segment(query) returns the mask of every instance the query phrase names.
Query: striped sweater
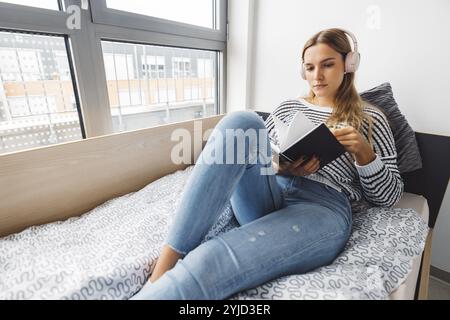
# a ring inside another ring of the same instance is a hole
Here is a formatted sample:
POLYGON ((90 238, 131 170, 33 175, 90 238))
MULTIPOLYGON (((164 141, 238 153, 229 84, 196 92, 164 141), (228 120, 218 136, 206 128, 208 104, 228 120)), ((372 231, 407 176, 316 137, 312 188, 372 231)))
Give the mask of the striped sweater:
MULTIPOLYGON (((396 204, 403 194, 403 182, 397 167, 397 155, 393 136, 384 114, 376 108, 366 105, 363 110, 372 117, 372 133, 373 147, 376 154, 376 159, 367 165, 361 166, 357 165, 352 156, 347 152, 324 167, 320 168, 316 173, 305 177, 309 179, 322 182, 332 186, 337 186, 345 192, 351 202, 364 200, 375 206, 391 207, 396 204)), ((333 111, 330 107, 322 107, 313 105, 303 99, 284 100, 268 117, 265 122, 271 141, 278 145, 277 133, 274 129, 273 115, 276 115, 279 119, 288 124, 292 121, 297 112, 303 112, 313 123, 318 124, 326 121, 333 111)), ((361 133, 368 139, 368 122, 364 121, 361 133)))

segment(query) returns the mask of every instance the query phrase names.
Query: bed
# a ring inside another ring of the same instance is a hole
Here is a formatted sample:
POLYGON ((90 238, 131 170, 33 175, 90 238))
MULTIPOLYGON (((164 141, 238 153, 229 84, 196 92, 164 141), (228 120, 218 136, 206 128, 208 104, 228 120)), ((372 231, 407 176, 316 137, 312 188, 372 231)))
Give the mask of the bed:
MULTIPOLYGON (((191 141, 191 163, 178 165, 169 161, 172 147, 179 142, 171 140, 174 129, 186 130, 194 136, 207 136, 210 129, 221 119, 221 115, 152 128, 94 138, 1 156, 0 167, 1 183, 0 198, 0 234, 0 250, 7 249, 7 255, 0 254, 0 298, 5 299, 128 299, 140 288, 151 271, 159 251, 158 243, 162 242, 165 231, 170 223, 170 214, 163 218, 157 211, 171 212, 177 204, 173 184, 165 184, 166 196, 155 190, 164 190, 163 185, 171 179, 185 179, 201 150, 202 146, 191 141), (86 231, 93 214, 111 205, 115 206, 116 219, 100 221, 99 226, 107 226, 110 233, 116 232, 124 226, 125 208, 140 212, 129 203, 146 204, 158 209, 154 215, 143 215, 151 220, 141 233, 150 235, 144 240, 152 244, 152 250, 148 251, 142 239, 134 239, 136 224, 124 230, 125 247, 109 247, 109 255, 94 251, 84 254, 83 241, 92 244, 107 240, 94 237, 95 230, 86 231), (56 244, 61 252, 69 248, 71 253, 58 260, 57 250, 52 259, 38 260, 48 244, 56 244), (61 234, 60 228, 68 225, 76 226, 85 233, 61 234), (96 258, 108 261, 108 267, 89 266, 89 262, 96 258), (23 245, 28 235, 40 234, 42 242, 28 241, 27 245, 23 245), (69 265, 78 272, 75 277, 64 273, 64 268, 69 265), (143 194, 147 200, 130 202, 135 196, 143 194), (15 266, 21 266, 20 277, 11 272, 15 266), (33 274, 33 269, 49 273, 39 279, 39 274, 33 274), (124 262, 123 252, 133 259, 124 262), (113 267, 115 262, 127 268, 113 267), (25 290, 19 286, 22 281, 25 285, 25 290), (32 264, 29 258, 32 254, 34 259, 32 264), (145 256, 139 256, 140 252, 145 252, 145 256)), ((421 196, 415 189, 423 178, 416 174, 405 177, 407 191, 398 206, 406 209, 391 209, 399 216, 393 226, 399 227, 413 238, 416 244, 412 251, 406 247, 399 250, 408 253, 398 263, 402 270, 393 272, 387 271, 383 276, 392 280, 383 293, 377 289, 369 295, 355 295, 354 291, 345 293, 336 286, 333 293, 319 298, 396 299, 426 298, 432 230, 440 203, 421 196)), ((276 279, 277 283, 269 283, 256 290, 240 293, 230 299, 252 299, 257 298, 278 299, 306 299, 315 297, 286 294, 291 287, 316 278, 305 279, 299 274, 290 279, 276 279), (279 294, 279 288, 284 288, 284 294, 279 294)), ((235 227, 230 207, 221 216, 207 237, 211 237, 235 227)), ((366 273, 359 273, 354 276, 364 275, 368 279, 367 269, 376 275, 378 270, 365 266, 366 273)), ((436 180, 432 175, 430 183, 442 185, 441 176, 436 180)), ((341 266, 340 275, 345 277, 345 268, 341 266)), ((442 152, 441 148, 433 148, 430 152, 442 152)), ((418 137, 419 143, 429 135, 418 137)), ((334 270, 323 270, 330 273, 339 274, 334 270)), ((380 216, 375 212, 371 215, 376 219, 380 216)))
MULTIPOLYGON (((416 284, 419 280, 418 278, 421 262, 422 254, 414 258, 412 262, 412 267, 407 277, 398 288, 393 291, 389 296, 389 299, 398 300, 410 300, 414 299, 416 290, 416 284)), ((426 198, 420 195, 405 192, 398 204, 394 207, 399 208, 412 208, 422 218, 424 222, 428 224, 429 220, 429 210, 426 198)), ((426 247, 425 254, 429 254, 428 253, 430 249, 426 247)))

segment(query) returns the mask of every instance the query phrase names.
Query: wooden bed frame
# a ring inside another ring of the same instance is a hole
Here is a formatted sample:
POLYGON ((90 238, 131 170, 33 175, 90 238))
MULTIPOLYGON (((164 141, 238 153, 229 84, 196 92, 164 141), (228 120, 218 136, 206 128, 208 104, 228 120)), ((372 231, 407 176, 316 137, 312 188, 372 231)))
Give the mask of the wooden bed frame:
MULTIPOLYGON (((174 171, 186 168, 189 164, 176 165, 170 161, 172 148, 181 141, 171 141, 171 135, 175 129, 187 129, 192 136, 197 135, 201 137, 216 125, 223 115, 211 117, 123 133, 109 135, 14 153, 0 155, 0 223, 0 237, 21 231, 28 227, 61 220, 80 215, 115 197, 139 190, 151 182, 174 171), (202 126, 195 126, 194 121, 201 121, 202 126)), ((450 167, 450 138, 418 133, 417 138, 423 159, 424 169, 405 175, 405 191, 422 195, 427 198, 430 210, 429 226, 433 228, 448 183, 450 167)), ((431 248, 431 231, 422 258, 421 271, 416 289, 416 298, 427 298, 427 293, 431 248)), ((191 160, 193 165, 205 142, 199 148, 191 141, 191 160)), ((268 115, 263 112, 257 112, 262 116, 268 115)))
MULTIPOLYGON (((171 140, 172 132, 177 129, 185 129, 201 137, 208 129, 213 128, 224 115, 220 115, 201 119, 201 132, 194 132, 194 120, 128 132, 103 136, 15 153, 0 155, 0 227, 0 237, 21 231, 27 227, 65 219, 83 214, 110 199, 139 190, 151 182, 174 171, 186 168, 188 164, 175 165, 171 160, 172 147, 180 142, 171 140)), ((192 153, 191 158, 193 164, 201 150, 194 150, 194 140, 191 144, 192 153)))

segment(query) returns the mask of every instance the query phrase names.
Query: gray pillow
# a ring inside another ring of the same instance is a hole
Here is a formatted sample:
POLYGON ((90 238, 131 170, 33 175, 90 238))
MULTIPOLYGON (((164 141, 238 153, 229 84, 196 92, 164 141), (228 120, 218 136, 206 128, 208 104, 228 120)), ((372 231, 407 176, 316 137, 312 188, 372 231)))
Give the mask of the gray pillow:
POLYGON ((404 173, 413 171, 422 168, 422 162, 419 149, 417 143, 414 132, 401 112, 393 96, 391 85, 388 83, 384 83, 378 86, 360 93, 361 98, 371 104, 381 109, 386 116, 390 125, 395 141, 397 152, 397 163, 400 173, 404 173))

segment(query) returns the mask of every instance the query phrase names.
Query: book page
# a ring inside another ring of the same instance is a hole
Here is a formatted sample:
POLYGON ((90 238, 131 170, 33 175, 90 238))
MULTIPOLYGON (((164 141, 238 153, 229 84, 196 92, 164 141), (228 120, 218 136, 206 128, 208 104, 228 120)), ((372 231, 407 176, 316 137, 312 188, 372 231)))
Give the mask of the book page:
POLYGON ((275 154, 279 154, 280 152, 280 151, 279 147, 270 140, 270 144, 272 151, 273 155, 275 152, 275 154))
POLYGON ((314 123, 310 120, 299 110, 289 126, 287 130, 280 146, 281 152, 285 151, 289 147, 302 137, 317 127, 314 123))
POLYGON ((277 117, 278 116, 273 115, 274 127, 277 131, 278 139, 280 149, 276 150, 279 154, 280 150, 284 150, 283 147, 285 144, 284 142, 288 134, 289 128, 290 127, 277 117))

